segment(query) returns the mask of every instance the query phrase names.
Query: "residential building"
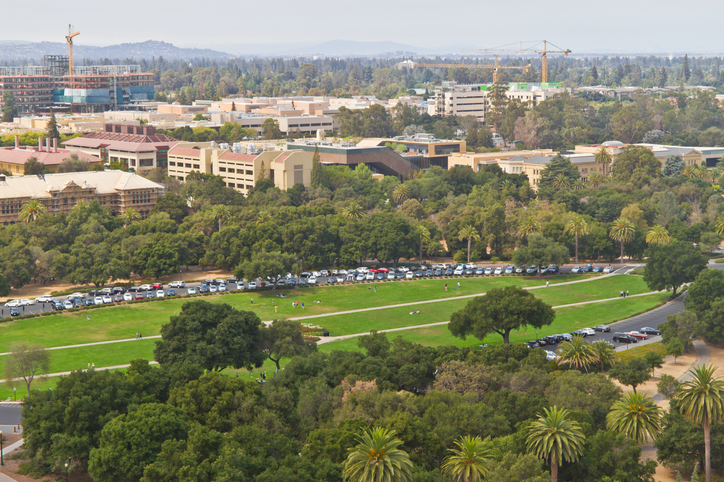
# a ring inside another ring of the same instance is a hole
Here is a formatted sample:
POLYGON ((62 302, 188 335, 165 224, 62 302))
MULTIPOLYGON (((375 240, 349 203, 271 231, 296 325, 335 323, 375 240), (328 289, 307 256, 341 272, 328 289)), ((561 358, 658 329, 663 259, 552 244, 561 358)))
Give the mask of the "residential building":
POLYGON ((155 127, 147 125, 141 125, 137 120, 127 122, 105 122, 103 131, 92 132, 82 137, 74 138, 63 143, 66 146, 100 158, 107 163, 118 162, 126 168, 136 171, 150 170, 158 167, 167 168, 168 150, 180 141, 165 135, 156 133, 155 127))
POLYGON ((84 152, 71 150, 61 149, 57 148, 57 138, 52 140, 52 147, 50 138, 38 138, 38 147, 30 146, 20 146, 17 134, 15 137, 15 146, 0 148, 0 170, 10 173, 14 175, 19 175, 24 173, 24 165, 30 158, 34 158, 39 162, 45 166, 48 171, 57 172, 59 167, 64 160, 73 156, 92 165, 102 164, 103 160, 98 157, 90 155, 84 152))
POLYGON ((109 171, 93 171, 23 176, 0 176, 0 222, 4 225, 12 224, 18 221, 18 216, 22 206, 31 200, 37 200, 47 207, 49 214, 67 213, 81 200, 86 202, 97 201, 114 215, 120 215, 132 208, 145 218, 156 204, 158 197, 164 193, 164 187, 136 174, 115 170, 109 171))
POLYGON ((226 144, 217 144, 213 141, 205 143, 181 142, 169 151, 169 159, 168 172, 169 176, 184 182, 191 172, 195 172, 218 175, 222 177, 226 186, 233 188, 246 195, 253 187, 264 171, 266 178, 273 181, 275 186, 282 190, 286 190, 296 184, 301 183, 307 187, 311 185, 312 156, 306 152, 285 150, 255 150, 251 144, 246 152, 242 153, 239 144, 230 147, 226 144))

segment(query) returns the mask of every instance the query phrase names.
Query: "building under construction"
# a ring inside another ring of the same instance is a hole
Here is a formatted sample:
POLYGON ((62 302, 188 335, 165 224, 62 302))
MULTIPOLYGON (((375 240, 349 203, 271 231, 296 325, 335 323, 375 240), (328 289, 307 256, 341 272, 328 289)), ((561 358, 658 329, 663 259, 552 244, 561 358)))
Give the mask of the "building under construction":
POLYGON ((70 112, 100 112, 112 109, 116 110, 131 106, 136 103, 152 100, 154 96, 154 75, 150 73, 141 73, 139 65, 113 65, 71 66, 68 56, 56 55, 44 56, 43 66, 0 66, 0 106, 2 106, 4 92, 13 92, 19 114, 30 114, 47 112, 51 106, 55 111, 70 112))

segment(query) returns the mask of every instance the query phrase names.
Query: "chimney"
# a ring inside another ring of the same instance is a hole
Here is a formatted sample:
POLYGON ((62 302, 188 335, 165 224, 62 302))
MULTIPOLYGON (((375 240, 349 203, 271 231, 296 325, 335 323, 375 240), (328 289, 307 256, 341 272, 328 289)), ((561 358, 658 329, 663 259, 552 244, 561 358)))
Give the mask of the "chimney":
POLYGON ((38 152, 42 152, 43 141, 43 137, 39 137, 38 140, 38 152))
POLYGON ((50 138, 45 138, 46 144, 46 152, 50 153, 50 138))
POLYGON ((18 150, 19 150, 19 135, 16 134, 15 137, 15 149, 18 150))
POLYGON ((57 138, 53 138, 53 153, 57 153, 58 152, 57 143, 58 139, 57 138))

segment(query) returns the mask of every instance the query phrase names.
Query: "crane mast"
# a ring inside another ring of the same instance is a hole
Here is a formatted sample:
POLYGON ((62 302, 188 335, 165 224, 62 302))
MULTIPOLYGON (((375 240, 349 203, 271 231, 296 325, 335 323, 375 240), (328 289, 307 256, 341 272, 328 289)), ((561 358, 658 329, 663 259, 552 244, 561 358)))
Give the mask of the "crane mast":
POLYGON ((65 37, 68 45, 68 73, 71 78, 71 87, 73 84, 74 69, 73 52, 73 38, 80 34, 80 31, 73 32, 73 27, 69 23, 68 30, 68 35, 65 37))

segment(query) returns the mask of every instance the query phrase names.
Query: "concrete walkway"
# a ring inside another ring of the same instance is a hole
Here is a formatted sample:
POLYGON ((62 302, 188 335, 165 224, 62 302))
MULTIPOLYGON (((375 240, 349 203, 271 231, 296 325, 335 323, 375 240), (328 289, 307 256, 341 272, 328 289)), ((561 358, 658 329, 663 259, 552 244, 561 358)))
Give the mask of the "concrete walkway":
MULTIPOLYGON (((37 375, 35 378, 44 378, 60 376, 65 375, 70 375, 74 371, 78 371, 77 369, 72 371, 68 371, 37 375)), ((102 367, 96 367, 92 370, 110 370, 127 368, 131 366, 130 364, 119 365, 102 367)), ((9 380, 5 379, 0 379, 0 383, 5 383, 9 381, 19 381, 24 380, 21 378, 18 378, 9 380)), ((158 362, 154 361, 149 361, 149 364, 158 364, 158 362)))

